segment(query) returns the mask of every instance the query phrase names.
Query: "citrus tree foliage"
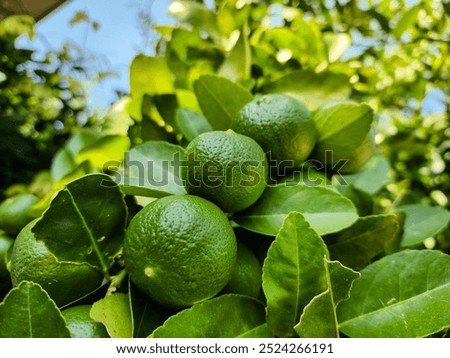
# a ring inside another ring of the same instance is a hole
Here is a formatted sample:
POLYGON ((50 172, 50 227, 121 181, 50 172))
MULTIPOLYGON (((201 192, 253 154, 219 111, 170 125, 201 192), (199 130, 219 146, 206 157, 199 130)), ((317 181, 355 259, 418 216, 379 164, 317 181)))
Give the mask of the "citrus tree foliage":
POLYGON ((314 110, 323 99, 351 99, 369 103, 377 112, 379 131, 376 139, 382 146, 383 152, 390 157, 396 181, 402 183, 389 187, 387 206, 400 195, 407 200, 418 200, 425 196, 429 202, 448 207, 448 157, 449 123, 448 115, 449 45, 449 8, 438 1, 413 2, 401 1, 381 1, 371 5, 351 0, 344 3, 337 1, 269 1, 257 2, 235 1, 215 1, 213 10, 200 3, 193 4, 188 1, 174 1, 169 9, 183 26, 174 28, 157 27, 161 34, 159 53, 175 76, 173 80, 178 95, 183 90, 191 90, 195 79, 201 74, 216 73, 237 81, 254 92, 285 92, 308 101, 314 110), (437 97, 433 114, 427 106, 433 94, 437 97))
MULTIPOLYGON (((448 154, 449 6, 437 1, 277 1, 217 0, 213 2, 174 0, 168 10, 178 20, 176 25, 154 27, 159 34, 154 56, 138 54, 130 65, 130 93, 113 105, 96 131, 80 130, 57 149, 44 179, 35 178, 30 188, 46 181, 37 201, 27 213, 33 221, 21 233, 33 246, 46 248, 47 265, 55 276, 62 267, 71 274, 74 266, 93 269, 103 280, 81 298, 82 304, 92 304, 91 318, 103 324, 111 337, 447 337, 450 325, 450 262, 448 154), (186 193, 177 163, 184 158, 186 148, 200 133, 228 129, 240 109, 263 94, 285 94, 300 100, 309 108, 318 133, 315 148, 301 170, 273 177, 254 205, 228 216, 238 240, 246 244, 258 256, 262 268, 260 296, 256 298, 227 292, 188 307, 164 307, 150 299, 128 277, 121 248, 131 220, 143 206, 162 197, 186 193), (365 164, 339 172, 338 159, 359 158, 365 164), (333 150, 337 158, 327 158, 328 150, 333 150)), ((41 328, 43 307, 57 324, 64 327, 63 308, 80 303, 79 295, 58 304, 36 267, 33 259, 33 277, 18 282, 21 272, 14 272, 15 286, 2 285, 0 311, 1 337, 31 336, 14 322, 26 319, 33 323, 33 336, 55 335, 55 331, 41 328), (18 310, 24 300, 41 309, 18 310)), ((20 247, 14 245, 12 262, 19 266, 20 247)), ((63 337, 69 335, 65 329, 58 330, 63 337)), ((13 240, 4 240, 6 249, 13 240)))
POLYGON ((87 103, 86 92, 81 82, 69 73, 84 72, 83 68, 76 68, 70 48, 66 47, 59 52, 48 52, 43 60, 36 60, 34 50, 16 47, 16 39, 22 35, 34 36, 34 19, 24 16, 11 16, 0 23, 0 150, 2 157, 0 187, 1 192, 12 183, 28 183, 36 172, 49 167, 52 157, 68 138, 74 130, 82 126, 80 114, 85 112, 87 103))

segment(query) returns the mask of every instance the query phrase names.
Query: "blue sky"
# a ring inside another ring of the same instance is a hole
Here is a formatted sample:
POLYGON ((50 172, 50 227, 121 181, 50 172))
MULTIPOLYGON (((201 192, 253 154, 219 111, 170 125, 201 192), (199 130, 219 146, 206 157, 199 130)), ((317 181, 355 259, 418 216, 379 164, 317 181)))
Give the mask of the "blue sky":
MULTIPOLYGON (((71 0, 49 15, 37 24, 37 38, 30 44, 25 37, 20 39, 19 45, 36 49, 38 53, 43 54, 50 50, 59 50, 67 40, 73 42, 86 53, 94 54, 96 58, 89 63, 90 68, 100 71, 113 71, 117 75, 102 81, 98 86, 90 87, 90 103, 92 108, 105 109, 117 98, 115 90, 128 92, 129 84, 129 66, 134 56, 139 53, 152 54, 154 39, 150 30, 144 32, 139 13, 151 18, 153 24, 172 24, 176 21, 166 14, 171 0, 71 0), (97 21, 101 28, 97 31, 91 30, 86 22, 73 26, 69 24, 74 15, 81 11, 85 12, 92 21, 97 21)), ((424 113, 437 112, 445 110, 443 103, 445 97, 441 91, 434 90, 429 93, 424 103, 424 113)))
POLYGON ((50 50, 60 50, 66 41, 72 41, 85 52, 94 54, 96 60, 89 64, 92 68, 104 71, 114 71, 117 75, 104 81, 98 86, 91 88, 91 104, 94 108, 99 107, 108 107, 110 103, 116 99, 115 90, 128 91, 129 83, 129 66, 134 56, 140 53, 152 54, 152 38, 146 38, 143 33, 142 23, 139 19, 139 13, 145 14, 151 18, 153 23, 164 24, 169 24, 175 21, 167 15, 167 10, 171 0, 72 0, 41 20, 37 25, 37 36, 31 43, 25 38, 20 39, 20 46, 31 46, 40 54, 44 54, 50 50), (76 13, 81 11, 86 12, 90 19, 99 23, 101 28, 97 31, 92 30, 87 23, 80 23, 71 27, 70 21, 76 13))

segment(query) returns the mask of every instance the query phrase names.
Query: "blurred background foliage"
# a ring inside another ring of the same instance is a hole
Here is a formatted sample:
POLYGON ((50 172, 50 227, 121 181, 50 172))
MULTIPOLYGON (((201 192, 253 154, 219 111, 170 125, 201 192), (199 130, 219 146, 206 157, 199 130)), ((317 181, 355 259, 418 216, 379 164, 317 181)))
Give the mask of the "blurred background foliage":
MULTIPOLYGON (((402 204, 422 202, 449 208, 449 163, 450 159, 449 98, 449 83, 450 4, 439 1, 386 1, 338 0, 316 1, 268 1, 234 0, 198 1, 176 0, 171 3, 169 13, 178 20, 176 25, 154 27, 157 38, 154 56, 138 55, 130 65, 130 93, 115 103, 104 118, 89 117, 82 77, 89 70, 77 61, 70 45, 56 53, 51 51, 43 62, 34 60, 32 51, 15 48, 15 39, 20 35, 33 33, 33 23, 25 18, 8 19, 0 24, 0 103, 1 190, 3 196, 12 194, 11 184, 36 182, 36 174, 40 173, 40 189, 46 183, 55 189, 61 182, 88 172, 102 170, 101 161, 108 157, 119 158, 124 149, 150 139, 167 140, 183 144, 183 130, 180 126, 178 109, 201 112, 192 88, 194 81, 203 74, 216 74, 237 82, 254 93, 275 92, 287 93, 304 101, 313 110, 331 100, 350 100, 369 103, 377 114, 376 142, 380 151, 391 163, 391 180, 376 196, 377 205, 383 210, 402 204), (39 171, 51 167, 50 173, 39 171)), ((49 189, 39 192, 41 197, 49 194, 49 189)))
POLYGON ((181 0, 172 2, 170 13, 178 19, 181 27, 157 27, 161 37, 157 50, 175 76, 175 87, 191 91, 193 82, 200 74, 215 73, 239 82, 254 92, 282 92, 291 94, 306 102, 314 110, 320 104, 329 100, 347 99, 370 103, 377 115, 376 141, 382 154, 389 158, 392 168, 392 181, 379 196, 378 202, 383 208, 413 202, 424 202, 449 208, 449 172, 450 154, 449 103, 450 39, 450 5, 440 1, 394 1, 390 0, 370 1, 284 1, 218 0, 211 4, 181 0))

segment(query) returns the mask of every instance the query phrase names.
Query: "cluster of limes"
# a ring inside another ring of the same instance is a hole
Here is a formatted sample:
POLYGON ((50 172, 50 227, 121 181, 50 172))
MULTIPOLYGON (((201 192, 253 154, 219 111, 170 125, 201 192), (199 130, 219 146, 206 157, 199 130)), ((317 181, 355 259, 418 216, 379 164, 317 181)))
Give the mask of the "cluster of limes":
MULTIPOLYGON (((214 131, 201 134, 189 143, 185 151, 186 159, 182 174, 187 195, 171 195, 152 201, 133 217, 126 232, 123 249, 125 267, 135 285, 158 303, 172 307, 186 307, 210 298, 221 292, 232 292, 257 297, 261 294, 261 266, 253 251, 237 240, 228 214, 244 210, 256 202, 265 190, 270 172, 269 163, 275 163, 278 170, 288 167, 299 167, 310 155, 316 143, 316 131, 311 114, 304 104, 289 96, 272 94, 258 97, 243 107, 227 131, 214 131)), ((77 282, 84 286, 90 281, 97 285, 103 274, 82 265, 75 267, 58 261, 44 245, 36 240, 32 231, 33 223, 26 212, 38 200, 28 195, 0 207, 0 228, 15 235, 23 227, 15 242, 5 237, 0 237, 0 275, 7 275, 6 262, 10 260, 8 266, 14 286, 26 278, 41 283, 60 307, 72 301, 77 294, 71 288, 79 289, 77 282), (64 280, 71 281, 61 285, 64 280)), ((79 318, 89 323, 85 329, 95 331, 92 335, 104 335, 103 330, 85 317, 89 308, 83 307, 77 311, 64 313, 69 323, 73 317, 75 330, 79 328, 75 321, 79 318)), ((90 334, 79 332, 73 335, 90 334)))
POLYGON ((125 237, 123 254, 126 267, 133 282, 152 298, 163 305, 185 307, 210 298, 222 291, 239 293, 258 297, 261 285, 261 266, 254 253, 241 243, 237 244, 235 234, 226 213, 233 213, 246 209, 258 200, 266 187, 269 173, 267 153, 277 169, 287 166, 298 167, 308 158, 316 142, 316 132, 311 114, 304 104, 291 97, 283 95, 264 95, 245 105, 235 118, 229 130, 203 133, 190 142, 186 149, 186 163, 181 170, 187 195, 168 196, 157 200, 144 207, 131 221, 125 237))

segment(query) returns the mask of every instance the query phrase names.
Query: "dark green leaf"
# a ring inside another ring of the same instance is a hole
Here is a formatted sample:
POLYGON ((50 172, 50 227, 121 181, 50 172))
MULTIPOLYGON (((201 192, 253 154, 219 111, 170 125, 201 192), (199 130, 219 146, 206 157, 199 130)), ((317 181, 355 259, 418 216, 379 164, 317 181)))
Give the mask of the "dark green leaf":
POLYGON ((305 308, 301 317, 299 324, 294 327, 301 338, 339 338, 339 329, 337 317, 337 305, 350 297, 350 290, 354 281, 360 277, 360 274, 344 266, 339 261, 329 261, 324 258, 324 263, 326 272, 327 284, 327 289, 323 292, 312 299, 310 303, 305 308))
POLYGON ((351 201, 336 192, 332 190, 321 187, 312 187, 304 185, 297 185, 293 186, 289 185, 279 184, 279 185, 267 187, 263 194, 256 203, 249 208, 236 214, 233 218, 236 223, 245 228, 252 231, 267 235, 276 235, 287 215, 292 211, 298 211, 304 216, 314 230, 321 235, 338 231, 350 226, 357 218, 356 210, 351 201))
POLYGON ((129 293, 132 316, 133 337, 138 338, 146 338, 157 328, 163 324, 166 319, 170 317, 173 312, 166 308, 161 306, 152 300, 146 295, 136 288, 136 286, 129 280, 129 293))
POLYGON ((230 128, 231 122, 242 107, 252 100, 253 98, 249 91, 225 78, 209 75, 204 75, 194 82, 194 91, 202 111, 214 129, 219 130, 225 130, 230 128))
POLYGON ((396 216, 392 214, 388 215, 377 215, 360 218, 351 226, 338 233, 328 235, 325 239, 332 259, 338 260, 344 265, 352 268, 358 270, 370 263, 373 258, 384 252, 385 247, 389 246, 395 239, 399 228, 399 224, 396 216))
POLYGON ((340 329, 346 335, 352 337, 369 337, 373 338, 382 337, 403 338, 424 337, 450 327, 450 256, 438 251, 428 250, 408 250, 387 256, 372 264, 361 271, 362 277, 353 284, 350 299, 341 303, 338 308, 338 314, 340 329))
POLYGON ((200 134, 214 130, 209 123, 203 115, 197 112, 187 109, 180 109, 177 111, 176 120, 177 126, 181 132, 188 141, 192 140, 200 134))
POLYGON ((440 232, 448 226, 450 218, 450 213, 447 209, 439 207, 434 207, 424 204, 412 204, 408 205, 399 206, 398 210, 403 212, 406 216, 404 226, 404 231, 401 246, 406 247, 420 244, 429 237, 432 237, 440 232))
POLYGON ((50 206, 31 229, 37 240, 42 241, 57 258, 63 261, 82 263, 88 263, 106 272, 113 263, 113 259, 121 247, 127 216, 127 211, 123 195, 116 184, 108 176, 101 174, 92 174, 81 178, 70 183, 55 196, 51 202, 50 206))
POLYGON ((104 298, 98 301, 93 304, 90 313, 91 318, 98 322, 102 323, 106 328, 109 335, 113 338, 133 338, 131 312, 129 298, 128 294, 120 293, 115 293, 104 298))
MULTIPOLYGON (((260 330, 259 327, 265 323, 265 313, 264 306, 258 301, 247 296, 232 294, 226 294, 195 305, 171 317, 159 328, 154 331, 152 335, 153 338, 235 338, 248 335, 256 334, 255 329, 260 330)), ((259 333, 267 333, 266 329, 261 331, 259 333)))
POLYGON ((326 289, 326 274, 323 262, 324 258, 328 257, 328 251, 320 236, 312 229, 300 213, 292 212, 285 219, 283 225, 268 251, 263 267, 263 289, 267 302, 267 321, 269 329, 279 337, 289 337, 294 335, 294 326, 298 323, 304 307, 310 302, 312 298, 326 289))
POLYGON ((0 305, 0 338, 70 338, 71 336, 63 317, 55 303, 43 289, 36 283, 26 281, 22 281, 20 285, 11 290, 0 305))
POLYGON ((303 102, 311 110, 315 110, 322 105, 330 101, 345 100, 349 98, 351 91, 351 87, 347 78, 344 76, 330 72, 315 73, 308 70, 299 70, 288 74, 266 85, 264 89, 266 93, 280 93, 292 96, 303 102))
POLYGON ((149 141, 131 149, 127 154, 125 162, 125 175, 121 175, 118 179, 122 189, 126 194, 147 196, 154 197, 160 197, 172 194, 186 194, 180 175, 181 166, 184 156, 184 151, 182 147, 161 141, 149 141))

